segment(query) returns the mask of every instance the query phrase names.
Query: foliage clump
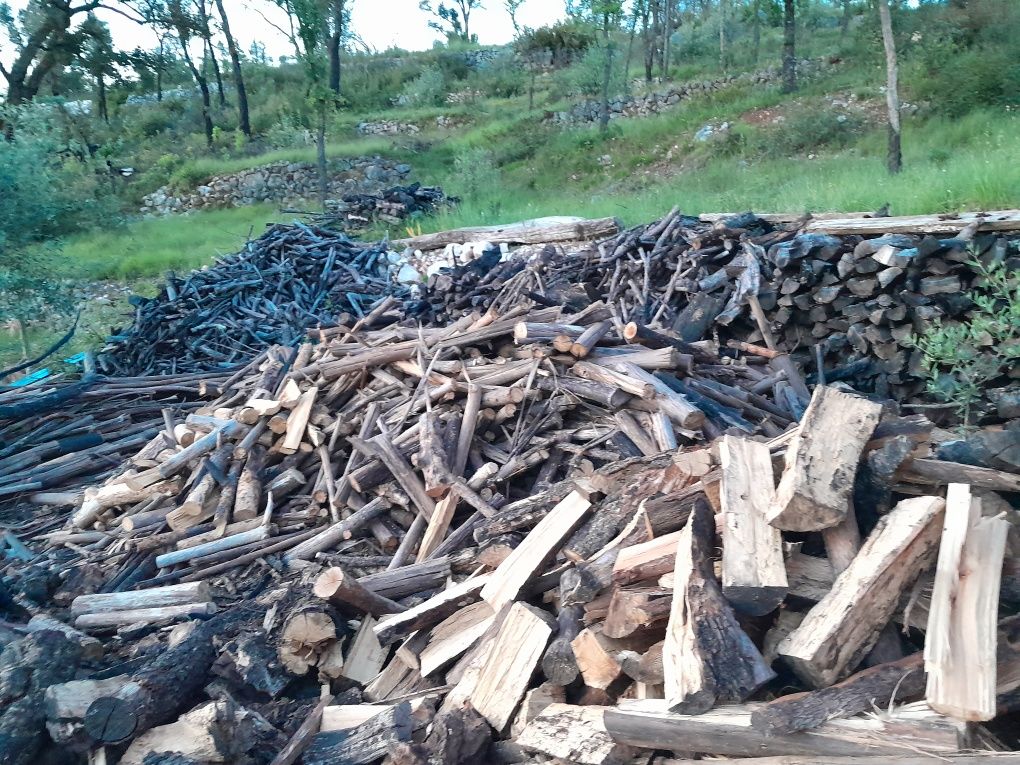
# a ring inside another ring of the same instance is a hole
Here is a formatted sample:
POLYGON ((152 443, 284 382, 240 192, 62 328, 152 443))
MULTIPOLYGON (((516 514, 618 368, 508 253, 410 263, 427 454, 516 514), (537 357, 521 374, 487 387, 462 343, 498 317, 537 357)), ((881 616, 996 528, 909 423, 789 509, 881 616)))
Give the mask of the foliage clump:
POLYGON ((953 405, 960 417, 967 423, 975 406, 980 403, 990 386, 1020 362, 1020 274, 999 261, 988 265, 976 260, 971 265, 980 274, 979 285, 970 296, 974 305, 967 320, 958 322, 938 320, 914 338, 914 343, 923 355, 923 365, 927 375, 927 391, 937 399, 953 405))

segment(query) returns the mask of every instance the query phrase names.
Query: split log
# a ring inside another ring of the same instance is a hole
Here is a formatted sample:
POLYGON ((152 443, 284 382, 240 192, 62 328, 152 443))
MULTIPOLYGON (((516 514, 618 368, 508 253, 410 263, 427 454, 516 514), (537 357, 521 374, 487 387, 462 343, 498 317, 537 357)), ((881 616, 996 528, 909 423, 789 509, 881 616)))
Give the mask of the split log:
POLYGON ((603 720, 604 708, 593 706, 574 706, 566 704, 554 703, 546 707, 522 732, 516 742, 522 749, 582 765, 623 765, 629 762, 634 754, 632 749, 616 741, 607 731, 603 720))
POLYGON ((837 525, 846 515, 858 464, 864 447, 878 423, 882 406, 830 387, 818 385, 795 435, 787 447, 784 469, 769 516, 769 523, 778 528, 791 531, 814 531, 837 525))
POLYGON ((816 728, 831 719, 850 717, 898 702, 917 698, 923 694, 926 681, 922 657, 919 653, 891 663, 878 665, 862 671, 829 688, 784 696, 755 709, 751 715, 751 726, 766 734, 785 734, 816 728))
POLYGON ((461 609, 479 600, 484 587, 489 580, 489 575, 482 575, 452 586, 446 590, 419 604, 400 613, 387 616, 376 624, 373 630, 380 643, 385 646, 405 638, 418 629, 434 626, 461 609))
POLYGON ((980 498, 972 497, 969 486, 955 483, 948 486, 945 514, 926 635, 924 657, 928 680, 926 699, 933 709, 961 720, 975 721, 990 720, 996 716, 996 668, 997 616, 1002 565, 1010 523, 1003 518, 982 518, 980 498))
POLYGON ((768 524, 767 514, 775 492, 770 451, 767 445, 725 435, 719 444, 722 473, 720 491, 722 526, 722 593, 736 610, 752 615, 762 615, 773 611, 785 598, 788 586, 782 551, 782 539, 779 530, 768 524))
POLYGON ((493 573, 481 593, 481 597, 497 612, 506 605, 518 599, 525 586, 540 573, 541 568, 556 552, 585 516, 591 504, 578 492, 573 492, 551 510, 532 530, 524 540, 493 573))
POLYGON ((605 712, 605 727, 616 741, 650 749, 670 749, 687 752, 709 752, 720 756, 741 757, 804 756, 827 762, 829 757, 912 755, 922 751, 932 756, 958 753, 972 745, 966 725, 940 715, 922 704, 901 706, 884 714, 828 721, 814 730, 783 734, 767 735, 751 727, 751 716, 759 705, 722 706, 698 715, 688 715, 668 712, 663 700, 627 701, 605 712))
POLYGON ((831 685, 849 673, 873 646, 881 630, 890 618, 900 597, 930 561, 938 542, 945 501, 937 497, 919 497, 901 501, 890 513, 882 518, 850 566, 838 576, 831 590, 810 611, 800 626, 779 645, 779 653, 805 683, 817 688, 831 685))
POLYGON ((472 706, 499 732, 507 726, 528 687, 552 633, 544 613, 524 603, 514 603, 510 608, 492 645, 469 699, 472 706))
POLYGON ((678 540, 673 600, 663 652, 666 701, 670 708, 696 714, 710 709, 719 701, 742 701, 775 676, 751 641, 743 631, 725 600, 715 577, 710 555, 714 548, 715 524, 710 507, 703 500, 696 503, 690 519, 678 540))

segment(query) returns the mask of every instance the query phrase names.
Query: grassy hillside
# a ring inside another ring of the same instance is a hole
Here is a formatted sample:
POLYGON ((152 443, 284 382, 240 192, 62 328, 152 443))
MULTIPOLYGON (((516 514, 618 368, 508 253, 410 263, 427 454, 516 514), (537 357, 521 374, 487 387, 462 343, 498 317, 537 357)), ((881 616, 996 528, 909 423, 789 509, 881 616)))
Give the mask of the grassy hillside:
MULTIPOLYGON (((617 216, 627 225, 656 218, 675 205, 689 213, 748 210, 778 212, 874 210, 888 203, 893 214, 1020 207, 1020 66, 1009 54, 1010 15, 978 48, 947 48, 947 24, 930 9, 899 13, 902 71, 904 172, 892 177, 885 171, 884 66, 872 19, 859 17, 847 38, 836 27, 832 7, 799 39, 799 56, 835 62, 787 96, 776 86, 733 85, 708 96, 691 98, 656 116, 614 120, 605 133, 593 126, 564 129, 549 122, 548 115, 581 99, 594 66, 587 56, 566 69, 545 71, 536 78, 534 108, 529 108, 527 76, 512 58, 502 59, 484 74, 454 71, 441 51, 405 57, 397 68, 363 57, 352 62, 348 81, 351 103, 330 117, 327 154, 335 158, 379 154, 411 163, 416 178, 464 199, 460 207, 419 223, 423 231, 552 215, 617 216), (421 129, 414 136, 360 137, 356 124, 381 119, 412 123, 421 129), (446 92, 469 92, 464 103, 442 104, 446 92), (714 132, 706 141, 696 137, 708 125, 714 132)), ((219 131, 212 152, 203 147, 195 104, 161 104, 118 111, 111 125, 107 156, 140 171, 119 194, 126 221, 62 238, 61 277, 83 284, 109 280, 147 294, 165 270, 197 267, 238 248, 270 222, 287 217, 268 205, 143 221, 133 213, 141 196, 164 184, 190 190, 213 176, 279 161, 314 161, 314 152, 294 67, 256 71, 251 88, 259 140, 249 144, 231 131, 219 131)), ((617 87, 636 94, 685 80, 721 77, 711 17, 685 36, 667 83, 643 84, 639 51, 625 77, 621 71, 617 87)), ((778 65, 779 29, 774 23, 763 30, 760 61, 752 61, 747 26, 733 29, 731 73, 778 65)), ((75 347, 93 344, 118 317, 105 301, 85 301, 85 328, 75 347)), ((57 331, 47 323, 31 327, 36 348, 57 331)), ((0 360, 18 353, 16 338, 0 339, 0 360)), ((220 113, 218 123, 230 123, 230 113, 220 113)))

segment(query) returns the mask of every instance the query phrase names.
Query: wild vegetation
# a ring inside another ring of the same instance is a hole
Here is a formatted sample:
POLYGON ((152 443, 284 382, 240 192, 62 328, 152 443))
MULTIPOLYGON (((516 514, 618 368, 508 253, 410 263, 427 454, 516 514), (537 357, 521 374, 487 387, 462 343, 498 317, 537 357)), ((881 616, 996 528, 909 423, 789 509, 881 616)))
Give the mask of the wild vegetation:
POLYGON ((117 48, 91 0, 69 5, 57 0, 29 0, 16 11, 0 3, 4 141, 0 149, 0 311, 29 329, 10 338, 10 357, 62 330, 68 321, 39 320, 54 306, 86 305, 85 327, 94 325, 95 301, 81 298, 82 285, 112 279, 144 291, 164 270, 199 266, 282 215, 267 205, 140 221, 140 198, 161 186, 191 191, 212 177, 282 160, 328 163, 333 158, 379 154, 410 163, 417 178, 463 198, 461 206, 422 223, 425 230, 554 214, 615 215, 630 223, 653 219, 676 204, 689 212, 748 209, 794 211, 889 209, 895 214, 1016 206, 1020 198, 1019 61, 1015 55, 1020 9, 1012 0, 953 0, 917 4, 888 0, 700 0, 586 0, 566 3, 563 21, 539 30, 519 27, 520 0, 505 3, 515 42, 496 48, 477 45, 471 15, 483 2, 422 3, 423 15, 444 37, 431 51, 369 51, 351 25, 352 0, 252 0, 281 7, 294 23, 283 31, 294 52, 271 61, 258 43, 243 51, 229 31, 234 4, 204 0, 122 0, 105 4, 159 31, 156 50, 117 48), (651 117, 609 119, 611 101, 769 67, 784 73, 781 81, 767 86, 736 83, 689 99, 651 117), (600 103, 599 121, 566 127, 548 118, 588 98, 600 103), (359 124, 384 120, 417 126, 414 135, 361 135, 359 124), (899 105, 887 105, 890 42, 896 55, 899 105), (881 7, 887 8, 890 36, 882 33, 881 7), (902 122, 894 141, 888 114, 902 122), (801 72, 804 60, 823 64, 801 72))

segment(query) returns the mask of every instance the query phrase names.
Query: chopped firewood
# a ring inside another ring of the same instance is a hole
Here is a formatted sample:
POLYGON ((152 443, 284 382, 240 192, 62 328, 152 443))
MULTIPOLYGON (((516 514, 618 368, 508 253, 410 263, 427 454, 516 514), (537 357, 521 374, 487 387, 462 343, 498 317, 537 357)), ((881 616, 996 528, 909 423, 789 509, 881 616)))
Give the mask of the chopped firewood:
POLYGON ((663 655, 666 700, 669 708, 696 714, 710 709, 719 701, 741 702, 775 676, 740 626, 723 596, 712 569, 710 554, 714 548, 715 524, 707 502, 697 502, 689 520, 678 541, 672 607, 667 627, 663 655))
POLYGON ((769 448, 762 444, 725 435, 719 444, 722 473, 720 492, 722 523, 722 593, 735 609, 755 616, 772 612, 784 599, 787 589, 787 581, 783 558, 781 532, 768 524, 767 515, 774 493, 774 482, 769 448))
POLYGON ((582 765, 625 765, 635 753, 631 748, 619 743, 607 733, 603 720, 604 709, 600 707, 573 706, 568 704, 552 703, 528 724, 517 739, 517 744, 526 751, 539 753, 582 765))
POLYGON ((971 746, 970 732, 964 724, 942 716, 922 704, 900 706, 884 714, 831 720, 812 730, 783 734, 766 734, 752 727, 751 716, 760 705, 722 706, 697 715, 681 714, 667 711, 667 702, 660 700, 626 701, 605 712, 605 726, 615 741, 652 749, 670 749, 687 752, 705 752, 734 757, 811 756, 827 762, 829 756, 848 756, 903 755, 924 752, 931 756, 957 753, 971 746))
POLYGON ((552 632, 542 612, 523 603, 516 603, 510 607, 499 632, 488 651, 488 655, 469 698, 471 705, 499 732, 506 727, 524 694, 541 659, 552 632))
POLYGON ((803 681, 816 688, 830 685, 850 673, 874 644, 882 627, 888 622, 901 595, 929 563, 938 542, 945 501, 937 497, 918 497, 901 501, 894 510, 882 518, 850 566, 836 580, 828 594, 812 608, 802 623, 779 645, 779 654, 794 670, 803 681))
POLYGON ((532 530, 524 540, 493 573, 481 591, 481 596, 496 612, 505 605, 516 600, 529 581, 538 575, 539 570, 558 549, 583 518, 590 508, 590 502, 577 492, 572 492, 546 515, 532 530))
POLYGON ((961 720, 976 721, 989 720, 996 716, 996 624, 1002 563, 1010 524, 1002 518, 982 517, 981 498, 971 496, 970 486, 955 483, 948 486, 945 514, 925 641, 924 661, 928 679, 926 698, 933 709, 961 720))
POLYGON ((915 699, 923 694, 926 679, 921 654, 915 654, 898 661, 866 669, 831 687, 814 691, 784 696, 755 709, 751 715, 751 727, 768 734, 784 734, 816 728, 831 719, 849 717, 906 699, 915 699))
POLYGON ((791 531, 814 531, 837 525, 846 515, 858 462, 864 447, 878 423, 882 406, 830 387, 818 386, 795 434, 787 448, 784 468, 769 515, 769 523, 778 528, 791 531))

